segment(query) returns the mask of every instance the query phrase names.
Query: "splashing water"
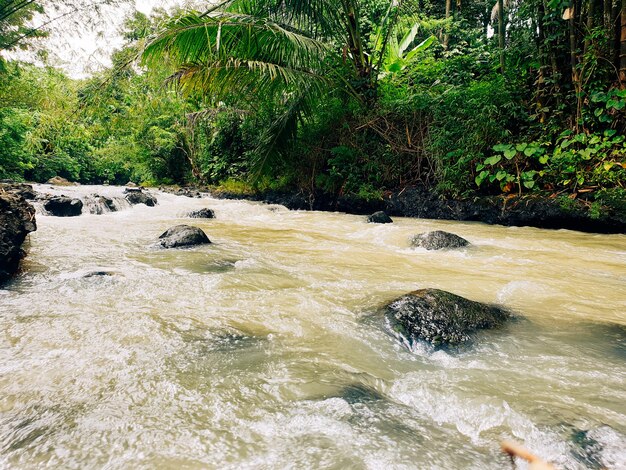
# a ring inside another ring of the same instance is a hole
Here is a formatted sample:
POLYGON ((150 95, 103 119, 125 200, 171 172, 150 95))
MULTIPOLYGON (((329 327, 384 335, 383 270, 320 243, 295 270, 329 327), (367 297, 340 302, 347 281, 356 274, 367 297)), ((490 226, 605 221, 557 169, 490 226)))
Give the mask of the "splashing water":
POLYGON ((515 439, 562 468, 622 468, 626 458, 626 237, 402 218, 389 225, 366 224, 363 217, 334 213, 300 212, 248 202, 185 198, 157 192, 158 207, 126 206, 119 187, 71 187, 55 191, 85 200, 92 193, 118 201, 120 211, 64 219, 38 214, 39 230, 31 235, 22 274, 0 292, 0 467, 22 468, 505 468, 508 460, 498 451, 501 439, 515 439), (411 352, 387 332, 377 309, 400 294, 426 287, 440 288, 474 300, 504 304, 520 317, 501 330, 480 334, 473 346, 448 352, 419 346, 411 352), (183 223, 200 226, 214 244, 190 249, 159 250, 153 244, 166 228, 183 223), (435 229, 451 231, 469 240, 473 246, 454 251, 429 252, 409 247, 409 236, 435 229), (186 219, 186 212, 204 207, 215 209, 215 220, 186 219))

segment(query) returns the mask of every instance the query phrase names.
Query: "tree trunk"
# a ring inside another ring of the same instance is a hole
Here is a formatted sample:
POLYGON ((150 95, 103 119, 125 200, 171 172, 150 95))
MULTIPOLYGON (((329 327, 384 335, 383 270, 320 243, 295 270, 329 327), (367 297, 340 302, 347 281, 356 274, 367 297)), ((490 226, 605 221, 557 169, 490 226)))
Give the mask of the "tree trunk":
POLYGON ((577 52, 576 29, 576 17, 575 2, 571 2, 570 5, 569 31, 570 53, 570 61, 572 82, 575 86, 577 82, 577 73, 576 69, 577 61, 576 50, 577 52))
MULTIPOLYGON (((446 0, 445 9, 445 18, 447 19, 449 18, 451 14, 452 4, 452 0, 446 0)), ((447 49, 449 41, 449 35, 446 31, 446 33, 444 36, 443 46, 447 49)))
POLYGON ((620 47, 621 29, 620 14, 621 4, 620 0, 614 0, 612 7, 611 25, 612 31, 612 52, 611 59, 618 73, 617 79, 619 79, 620 57, 620 47))
POLYGON ((589 50, 591 44, 590 37, 591 32, 594 27, 595 4, 595 0, 588 0, 588 5, 586 25, 584 44, 584 50, 585 55, 589 50))
POLYGON ((621 25, 620 48, 620 76, 620 86, 622 89, 626 87, 626 0, 622 0, 621 5, 621 25))
POLYGON ((505 35, 506 35, 504 23, 504 9, 503 0, 498 0, 498 37, 500 52, 500 70, 503 74, 505 70, 505 35))

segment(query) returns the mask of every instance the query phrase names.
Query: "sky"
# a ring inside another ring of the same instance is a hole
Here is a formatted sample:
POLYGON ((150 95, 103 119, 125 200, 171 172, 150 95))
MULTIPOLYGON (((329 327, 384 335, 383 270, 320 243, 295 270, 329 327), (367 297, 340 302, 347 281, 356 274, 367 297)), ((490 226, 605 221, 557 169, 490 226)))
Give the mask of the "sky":
MULTIPOLYGON (((119 30, 125 17, 135 9, 146 14, 159 7, 169 9, 173 7, 186 5, 186 0, 134 0, 130 0, 125 5, 104 7, 100 16, 93 16, 93 24, 89 24, 88 18, 84 18, 81 14, 72 15, 52 23, 49 28, 49 37, 41 41, 39 46, 26 51, 13 52, 9 57, 30 62, 43 63, 38 57, 41 49, 47 50, 47 63, 63 70, 73 78, 84 78, 110 65, 110 55, 113 50, 121 47, 123 43, 119 30)), ((40 17, 33 22, 43 21, 40 17)))

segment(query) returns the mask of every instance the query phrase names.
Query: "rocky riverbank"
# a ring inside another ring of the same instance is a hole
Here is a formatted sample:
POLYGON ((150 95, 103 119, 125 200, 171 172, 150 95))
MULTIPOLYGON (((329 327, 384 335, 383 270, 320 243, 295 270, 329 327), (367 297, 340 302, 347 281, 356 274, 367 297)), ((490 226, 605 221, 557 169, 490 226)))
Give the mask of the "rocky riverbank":
POLYGON ((290 209, 307 210, 337 211, 355 214, 370 214, 377 211, 385 211, 389 216, 466 221, 472 221, 509 226, 529 226, 548 229, 567 229, 593 233, 626 233, 626 213, 609 208, 601 208, 600 213, 594 213, 586 202, 567 198, 532 196, 497 196, 456 199, 443 198, 433 192, 421 187, 409 187, 399 191, 386 193, 381 200, 366 200, 351 196, 337 198, 326 194, 311 195, 295 192, 267 191, 243 194, 217 190, 210 192, 213 197, 228 199, 244 199, 262 201, 271 204, 282 204, 290 209))
POLYGON ((6 185, 0 185, 0 283, 4 282, 16 272, 24 253, 21 247, 27 235, 36 230, 35 209, 22 195, 29 195, 28 191, 33 189, 27 185, 15 185, 14 187, 6 185))

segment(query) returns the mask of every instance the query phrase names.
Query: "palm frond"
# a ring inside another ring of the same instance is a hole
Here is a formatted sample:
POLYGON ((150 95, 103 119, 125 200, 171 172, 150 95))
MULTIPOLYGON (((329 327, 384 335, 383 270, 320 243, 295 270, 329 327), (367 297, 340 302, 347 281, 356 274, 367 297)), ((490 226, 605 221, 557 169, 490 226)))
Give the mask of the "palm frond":
POLYGON ((148 44, 143 54, 144 64, 157 65, 165 55, 181 68, 172 78, 187 89, 198 89, 219 95, 226 89, 237 87, 247 91, 254 85, 257 92, 273 92, 282 87, 299 87, 311 81, 319 87, 328 80, 323 75, 324 61, 330 51, 327 45, 300 33, 288 30, 272 20, 234 13, 222 12, 206 17, 193 12, 177 19, 148 44))

